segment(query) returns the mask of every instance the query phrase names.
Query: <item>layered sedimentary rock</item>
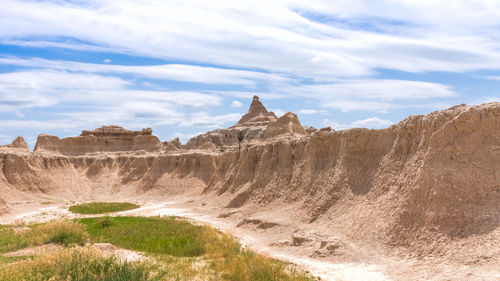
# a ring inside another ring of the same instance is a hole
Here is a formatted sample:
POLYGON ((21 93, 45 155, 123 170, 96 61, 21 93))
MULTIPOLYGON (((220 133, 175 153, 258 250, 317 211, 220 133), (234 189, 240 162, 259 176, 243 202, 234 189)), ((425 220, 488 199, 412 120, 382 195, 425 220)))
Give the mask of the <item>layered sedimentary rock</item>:
POLYGON ((169 147, 167 146, 171 145, 176 148, 179 149, 183 148, 182 147, 182 143, 181 143, 179 138, 177 138, 179 137, 175 138, 169 141, 162 142, 162 143, 165 147, 169 147))
POLYGON ((227 129, 217 129, 195 137, 189 140, 186 145, 186 148, 197 148, 208 142, 213 143, 218 150, 223 151, 234 151, 239 149, 253 140, 263 139, 268 123, 278 120, 273 112, 268 112, 264 105, 260 101, 258 96, 254 96, 251 104, 247 113, 241 117, 237 124, 227 129))
POLYGON ((254 96, 248 112, 244 115, 241 118, 233 127, 260 127, 267 126, 271 121, 275 121, 277 119, 276 115, 272 112, 268 112, 264 105, 260 101, 258 96, 254 96))
POLYGON ((264 137, 265 139, 276 137, 282 135, 306 135, 307 133, 305 129, 301 124, 298 118, 294 113, 288 112, 278 119, 269 123, 266 129, 264 137))
POLYGON ((19 136, 10 144, 6 145, 0 145, 0 150, 10 150, 12 149, 22 151, 29 151, 29 148, 23 137, 19 136))
POLYGON ((85 136, 106 137, 130 137, 142 135, 144 136, 148 136, 152 135, 152 128, 145 128, 140 131, 135 131, 127 130, 122 127, 114 125, 108 126, 103 126, 94 130, 83 130, 80 136, 85 136))
POLYGON ((130 131, 118 126, 104 126, 95 130, 91 131, 84 130, 80 136, 60 139, 60 137, 42 134, 38 136, 34 151, 39 152, 54 152, 66 155, 82 155, 87 153, 104 152, 137 151, 160 152, 164 150, 163 146, 158 138, 152 135, 152 130, 148 128, 141 131, 130 131))
MULTIPOLYGON (((236 208, 257 205, 270 210, 292 204, 297 207, 297 212, 308 218, 300 224, 309 224, 331 229, 347 237, 414 249, 414 253, 439 253, 442 245, 473 237, 492 237, 500 224, 500 103, 489 103, 478 106, 458 106, 424 116, 412 116, 389 128, 381 130, 355 129, 336 131, 325 129, 310 135, 302 134, 294 138, 269 138, 235 151, 209 154, 195 151, 175 154, 108 155, 71 157, 55 154, 26 153, 22 154, 0 152, 0 186, 4 200, 15 200, 12 192, 26 192, 71 197, 98 189, 103 193, 113 194, 113 186, 134 189, 138 194, 153 190, 170 190, 190 192, 196 187, 206 194, 227 198, 227 208, 236 208)), ((487 253, 475 253, 475 246, 470 246, 468 252, 494 258, 494 247, 487 253)), ((293 116, 288 116, 286 124, 293 124, 288 128, 296 128, 293 116)))

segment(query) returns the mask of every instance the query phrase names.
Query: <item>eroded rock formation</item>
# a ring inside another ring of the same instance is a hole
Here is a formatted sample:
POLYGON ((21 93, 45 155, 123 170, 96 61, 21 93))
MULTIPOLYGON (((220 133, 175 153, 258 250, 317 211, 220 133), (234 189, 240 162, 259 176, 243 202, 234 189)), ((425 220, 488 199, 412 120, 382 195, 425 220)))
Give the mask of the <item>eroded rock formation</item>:
MULTIPOLYGON (((263 208, 271 212, 287 206, 294 206, 294 223, 329 231, 353 240, 374 241, 387 246, 409 248, 412 255, 446 255, 454 251, 450 245, 467 252, 469 262, 473 263, 483 256, 491 260, 498 258, 498 250, 494 247, 500 223, 500 103, 490 103, 477 106, 457 106, 423 116, 412 116, 391 127, 380 130, 356 129, 337 131, 326 128, 307 135, 294 114, 288 114, 275 121, 270 118, 267 124, 269 138, 263 138, 239 149, 222 153, 204 153, 197 150, 186 150, 182 153, 117 154, 84 155, 76 157, 61 154, 21 153, 0 151, 0 180, 3 198, 9 203, 15 201, 17 195, 26 193, 73 198, 99 190, 101 196, 115 196, 122 190, 131 190, 138 194, 158 190, 176 193, 203 190, 199 194, 224 203, 228 209, 263 208), (273 137, 284 133, 296 136, 288 138, 273 137)), ((61 147, 80 147, 87 152, 92 147, 106 152, 106 145, 91 146, 85 138, 99 138, 89 136, 64 139, 45 135, 39 140, 38 149, 61 152, 61 147)), ((198 145, 207 151, 233 144, 226 137, 218 144, 213 140, 198 145)), ((153 136, 133 136, 139 138, 153 136)))
POLYGON ((282 135, 291 135, 300 136, 308 134, 305 129, 301 124, 298 118, 294 113, 288 112, 278 119, 269 123, 266 129, 264 138, 268 139, 282 135))
POLYGON ((249 143, 253 140, 259 140, 264 138, 264 134, 269 123, 278 120, 273 112, 268 112, 264 105, 260 101, 258 96, 254 96, 248 111, 235 125, 227 129, 218 129, 195 137, 189 140, 186 145, 186 148, 197 148, 208 142, 213 143, 218 150, 223 151, 233 151, 238 150, 249 143))
POLYGON ((170 145, 178 149, 181 149, 182 147, 182 143, 181 143, 179 138, 178 137, 173 139, 172 140, 163 142, 163 144, 166 148, 167 147, 170 145))
POLYGON ((103 152, 138 151, 142 150, 150 152, 162 152, 164 149, 162 144, 158 137, 152 135, 152 130, 148 128, 141 131, 130 131, 118 126, 104 126, 95 130, 91 131, 84 130, 80 136, 74 137, 69 137, 61 139, 56 136, 46 135, 42 134, 38 136, 34 151, 39 152, 51 152, 60 153, 66 155, 81 155, 89 153, 103 152))
POLYGON ((12 149, 24 151, 29 151, 29 148, 23 137, 19 136, 10 144, 6 145, 2 145, 0 146, 0 150, 8 150, 12 149))

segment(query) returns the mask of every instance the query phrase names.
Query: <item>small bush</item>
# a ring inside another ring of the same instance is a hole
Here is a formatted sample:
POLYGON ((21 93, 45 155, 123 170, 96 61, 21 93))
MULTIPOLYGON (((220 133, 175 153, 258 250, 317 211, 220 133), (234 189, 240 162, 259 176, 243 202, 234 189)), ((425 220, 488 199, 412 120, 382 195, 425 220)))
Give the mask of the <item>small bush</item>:
POLYGON ((102 227, 107 227, 112 225, 112 220, 109 216, 105 216, 105 217, 99 219, 98 222, 102 227))
POLYGON ((92 202, 94 203, 89 203, 72 206, 68 210, 74 213, 85 214, 102 214, 116 212, 129 210, 138 208, 141 206, 134 204, 130 203, 102 202, 92 202))

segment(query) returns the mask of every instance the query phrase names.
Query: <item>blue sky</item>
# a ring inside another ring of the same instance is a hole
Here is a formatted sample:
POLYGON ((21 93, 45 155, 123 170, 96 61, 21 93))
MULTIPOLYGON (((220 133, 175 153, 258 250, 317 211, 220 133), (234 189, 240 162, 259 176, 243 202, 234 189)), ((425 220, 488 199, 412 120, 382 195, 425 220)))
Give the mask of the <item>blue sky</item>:
POLYGON ((485 0, 386 1, 338 0, 215 1, 67 0, 38 1, 2 0, 0 14, 0 144, 10 143, 18 134, 24 136, 32 148, 38 134, 45 133, 62 137, 78 135, 82 129, 92 129, 102 125, 117 124, 133 130, 150 126, 163 141, 179 136, 184 142, 190 137, 209 130, 232 126, 246 111, 253 95, 258 94, 268 109, 279 115, 289 111, 297 113, 303 125, 341 129, 356 127, 385 128, 413 114, 425 114, 461 103, 474 104, 500 100, 500 2, 485 0))

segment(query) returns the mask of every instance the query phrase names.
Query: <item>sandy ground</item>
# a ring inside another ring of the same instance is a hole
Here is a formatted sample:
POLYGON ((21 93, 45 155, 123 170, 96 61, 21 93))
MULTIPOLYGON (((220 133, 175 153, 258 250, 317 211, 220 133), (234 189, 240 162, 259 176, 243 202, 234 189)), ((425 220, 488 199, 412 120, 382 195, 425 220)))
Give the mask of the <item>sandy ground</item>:
MULTIPOLYGON (((296 264, 300 268, 310 271, 313 275, 318 276, 325 280, 500 280, 500 269, 495 269, 488 266, 464 266, 441 260, 428 259, 424 260, 418 260, 380 254, 380 251, 374 251, 373 257, 362 260, 347 257, 341 253, 324 258, 310 255, 312 247, 314 241, 308 241, 308 237, 314 238, 314 231, 305 232, 305 238, 301 238, 304 233, 295 238, 293 228, 285 225, 274 226, 268 229, 259 226, 268 225, 258 220, 246 220, 247 224, 242 224, 241 216, 238 217, 238 211, 223 213, 219 207, 201 206, 206 204, 191 200, 186 201, 182 196, 163 202, 149 202, 134 200, 143 207, 137 209, 111 214, 115 216, 178 216, 186 218, 196 223, 208 224, 235 237, 245 246, 257 252, 296 264)), ((0 224, 16 223, 20 221, 27 222, 41 222, 59 218, 72 218, 89 217, 89 215, 80 215, 69 212, 68 207, 78 202, 68 202, 46 206, 27 204, 20 209, 25 210, 11 213, 0 217, 0 224)), ((124 253, 128 250, 112 248, 107 250, 131 260, 142 258, 139 253, 124 253)), ((354 243, 348 243, 349 251, 354 253, 362 251, 366 257, 366 248, 361 249, 354 243)), ((103 245, 103 249, 110 248, 103 245)))

